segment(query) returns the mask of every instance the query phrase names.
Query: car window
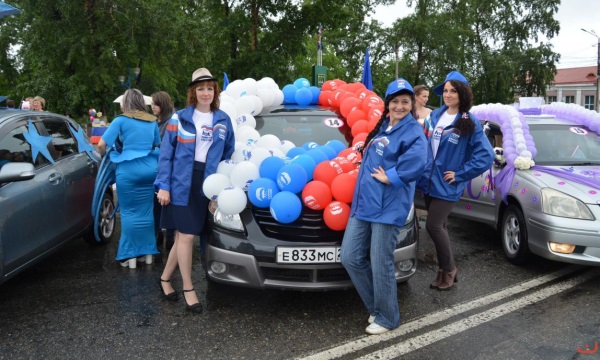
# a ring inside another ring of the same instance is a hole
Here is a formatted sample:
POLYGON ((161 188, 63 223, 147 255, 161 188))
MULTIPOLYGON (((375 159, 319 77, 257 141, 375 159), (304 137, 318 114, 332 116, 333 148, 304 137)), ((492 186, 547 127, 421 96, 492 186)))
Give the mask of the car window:
POLYGON ((600 136, 594 132, 583 126, 567 124, 563 125, 538 124, 530 126, 530 132, 534 139, 535 145, 537 150, 537 154, 535 158, 536 164, 543 165, 565 165, 591 162, 594 163, 600 163, 600 136))
POLYGON ((4 163, 9 162, 26 162, 33 163, 38 168, 49 163, 49 162, 43 155, 38 153, 34 162, 32 158, 32 153, 30 144, 25 139, 24 133, 28 132, 26 125, 21 125, 11 130, 0 139, 0 162, 4 163))
POLYGON ((256 129, 261 135, 270 134, 277 136, 281 140, 288 140, 292 142, 297 146, 301 146, 308 142, 315 142, 322 145, 331 140, 337 139, 346 143, 350 143, 352 138, 349 127, 341 120, 334 115, 301 115, 290 113, 292 114, 280 114, 273 116, 260 116, 256 117, 256 129))
POLYGON ((70 155, 78 153, 78 149, 77 144, 67 124, 64 120, 56 118, 51 118, 49 119, 44 119, 43 123, 52 139, 52 143, 55 150, 55 160, 61 159, 70 155))

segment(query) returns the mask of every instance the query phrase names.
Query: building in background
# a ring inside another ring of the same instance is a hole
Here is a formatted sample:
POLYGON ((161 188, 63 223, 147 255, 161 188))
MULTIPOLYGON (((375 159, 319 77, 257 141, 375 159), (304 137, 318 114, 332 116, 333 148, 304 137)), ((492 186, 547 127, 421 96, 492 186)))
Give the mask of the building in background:
POLYGON ((594 110, 598 110, 595 105, 597 102, 596 96, 597 92, 597 66, 588 66, 584 67, 558 69, 556 74, 554 80, 548 88, 546 92, 546 103, 558 102, 573 103, 583 106, 587 109, 594 110))

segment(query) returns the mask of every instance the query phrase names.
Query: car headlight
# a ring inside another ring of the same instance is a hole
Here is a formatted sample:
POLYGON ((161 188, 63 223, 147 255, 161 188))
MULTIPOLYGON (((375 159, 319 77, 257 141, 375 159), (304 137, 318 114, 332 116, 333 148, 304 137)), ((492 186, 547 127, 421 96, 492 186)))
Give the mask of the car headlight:
POLYGON ((415 209, 414 207, 414 203, 413 203, 407 217, 404 225, 406 226, 407 225, 413 222, 415 209))
POLYGON ((542 200, 542 211, 547 214, 556 216, 588 220, 594 220, 594 217, 588 207, 581 201, 576 198, 551 188, 541 188, 542 200))
POLYGON ((217 208, 214 212, 213 217, 213 221, 215 225, 226 229, 234 231, 243 232, 244 230, 243 224, 239 214, 233 215, 224 214, 217 208))

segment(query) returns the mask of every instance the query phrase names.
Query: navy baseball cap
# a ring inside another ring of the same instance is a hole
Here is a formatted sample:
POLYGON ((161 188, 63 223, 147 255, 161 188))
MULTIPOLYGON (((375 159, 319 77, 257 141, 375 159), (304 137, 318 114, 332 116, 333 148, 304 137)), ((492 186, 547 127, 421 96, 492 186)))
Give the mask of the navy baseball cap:
POLYGON ((405 90, 411 94, 412 95, 414 95, 414 91, 412 85, 406 80, 402 78, 398 78, 389 84, 385 94, 385 98, 386 98, 391 95, 393 95, 403 90, 405 90))
POLYGON ((441 96, 443 94, 443 90, 445 83, 451 80, 454 80, 459 81, 470 87, 470 85, 468 81, 460 72, 456 71, 451 71, 446 77, 445 81, 441 84, 437 86, 433 89, 434 93, 441 96))

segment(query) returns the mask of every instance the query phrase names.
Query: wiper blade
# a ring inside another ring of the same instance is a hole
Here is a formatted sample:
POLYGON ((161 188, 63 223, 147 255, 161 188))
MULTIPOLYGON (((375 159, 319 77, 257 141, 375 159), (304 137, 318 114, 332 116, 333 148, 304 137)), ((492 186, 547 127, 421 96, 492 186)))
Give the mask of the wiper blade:
POLYGON ((574 166, 585 166, 596 165, 600 165, 600 162, 583 162, 579 163, 570 163, 567 165, 574 166))

